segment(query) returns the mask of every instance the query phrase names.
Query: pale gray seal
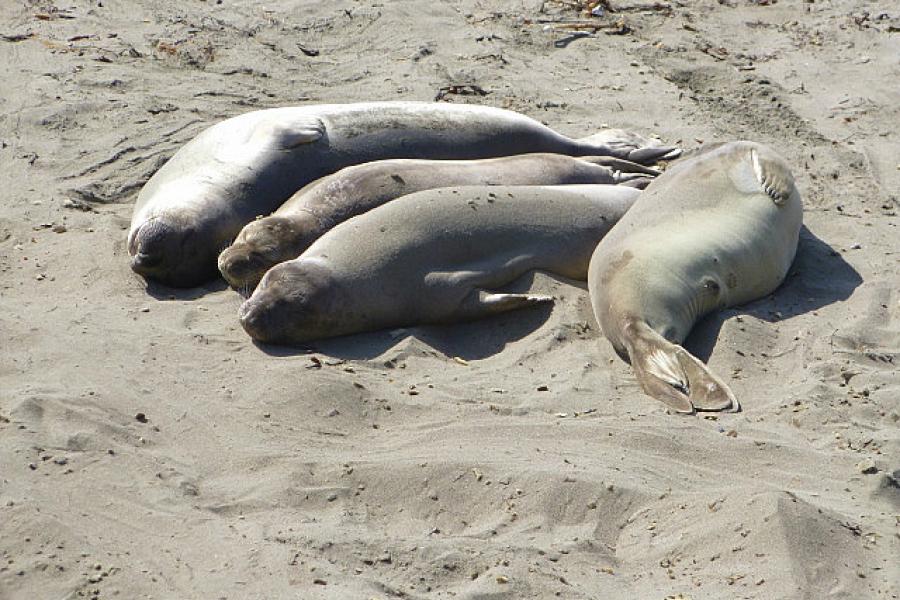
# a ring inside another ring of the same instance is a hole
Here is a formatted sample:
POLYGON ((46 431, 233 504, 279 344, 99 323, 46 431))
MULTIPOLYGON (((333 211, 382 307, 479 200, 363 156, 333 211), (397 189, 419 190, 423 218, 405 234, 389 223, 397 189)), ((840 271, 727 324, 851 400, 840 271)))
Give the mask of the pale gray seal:
POLYGON ((608 157, 573 157, 556 154, 527 154, 516 156, 478 160, 440 160, 404 159, 382 160, 349 167, 311 183, 296 193, 271 216, 258 219, 244 226, 230 247, 224 250, 218 260, 219 270, 233 288, 252 290, 269 268, 278 263, 298 257, 319 237, 337 224, 401 196, 422 190, 461 185, 523 185, 610 184, 621 183, 645 187, 650 177, 660 174, 657 170, 620 159, 608 157))
POLYGON ((618 353, 630 362, 644 392, 680 412, 699 410, 738 410, 740 405, 727 385, 680 345, 698 319, 711 311, 752 301, 773 292, 784 279, 795 255, 802 221, 802 201, 787 164, 780 156, 761 144, 742 141, 719 145, 677 162, 648 186, 630 212, 597 247, 591 260, 588 282, 593 310, 603 332, 618 353))
POLYGON ((469 320, 553 300, 547 296, 495 292, 530 270, 544 270, 574 279, 585 279, 591 254, 598 241, 623 215, 642 192, 631 187, 610 185, 574 185, 566 186, 481 186, 433 189, 404 196, 344 222, 322 236, 299 258, 278 264, 267 272, 251 297, 239 308, 242 327, 256 340, 271 343, 300 343, 318 339, 384 328, 469 320))
POLYGON ((137 199, 128 241, 134 272, 176 286, 195 286, 216 275, 216 258, 243 226, 259 214, 269 214, 302 186, 349 165, 390 158, 473 159, 535 152, 615 156, 643 163, 673 155, 678 150, 621 130, 608 130, 578 141, 564 136, 538 122, 515 112, 481 106, 409 102, 381 102, 373 103, 317 105, 259 110, 229 119, 208 128, 178 151, 144 186, 137 199))

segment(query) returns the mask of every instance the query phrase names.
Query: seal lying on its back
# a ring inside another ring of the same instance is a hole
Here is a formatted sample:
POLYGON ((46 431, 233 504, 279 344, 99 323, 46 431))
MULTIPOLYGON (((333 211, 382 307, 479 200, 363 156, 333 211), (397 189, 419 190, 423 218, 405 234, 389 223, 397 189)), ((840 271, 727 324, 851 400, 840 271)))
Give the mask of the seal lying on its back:
POLYGON ((571 186, 482 186, 432 189, 404 196, 343 223, 323 235, 299 258, 278 264, 266 273, 253 295, 240 307, 240 321, 247 332, 256 340, 273 343, 296 343, 383 328, 468 320, 553 300, 545 296, 492 292, 531 270, 546 270, 569 278, 584 279, 592 251, 604 234, 616 223, 642 192, 631 187, 607 185, 575 185, 571 186))
POLYGON ((262 110, 241 115, 208 128, 177 152, 143 187, 137 201, 127 242, 134 272, 176 286, 195 286, 216 275, 216 257, 246 223, 258 215, 270 213, 298 189, 316 179, 350 165, 388 158, 472 159, 535 152, 548 152, 573 155, 609 155, 647 163, 678 151, 623 131, 609 130, 581 140, 570 139, 529 118, 510 111, 480 106, 406 102, 382 102, 338 105, 320 105, 262 110))
POLYGON ((626 183, 644 187, 659 171, 620 159, 605 157, 572 157, 555 154, 528 154, 516 156, 479 160, 440 160, 397 159, 377 161, 349 167, 309 184, 295 194, 271 216, 252 221, 240 231, 234 243, 218 257, 219 270, 232 287, 253 289, 268 269, 278 263, 298 257, 319 237, 339 223, 402 196, 421 190, 460 185, 536 185, 626 183))
POLYGON ((795 256, 802 219, 802 201, 786 162, 771 150, 753 142, 733 142, 714 147, 677 163, 649 185, 631 211, 596 248, 589 268, 588 285, 595 316, 615 350, 630 362, 643 391, 677 411, 740 409, 729 387, 680 345, 698 319, 716 309, 748 302, 771 293, 782 283, 795 256))

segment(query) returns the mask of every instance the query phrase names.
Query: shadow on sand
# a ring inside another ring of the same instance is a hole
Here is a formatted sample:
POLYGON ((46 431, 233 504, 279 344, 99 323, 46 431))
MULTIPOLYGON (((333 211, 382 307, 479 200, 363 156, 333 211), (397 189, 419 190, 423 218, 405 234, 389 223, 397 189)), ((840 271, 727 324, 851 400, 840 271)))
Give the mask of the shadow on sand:
POLYGON ((191 301, 196 300, 210 294, 228 289, 227 283, 221 278, 216 278, 201 286, 188 288, 182 288, 170 287, 153 280, 145 280, 146 286, 146 292, 155 299, 163 301, 168 300, 178 300, 191 301))

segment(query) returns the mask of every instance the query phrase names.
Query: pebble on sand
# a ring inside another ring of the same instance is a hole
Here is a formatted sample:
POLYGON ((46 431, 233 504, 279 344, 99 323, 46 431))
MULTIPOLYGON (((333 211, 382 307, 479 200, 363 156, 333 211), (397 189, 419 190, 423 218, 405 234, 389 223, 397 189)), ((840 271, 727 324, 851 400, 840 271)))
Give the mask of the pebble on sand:
POLYGON ((859 472, 865 474, 874 474, 878 472, 878 468, 873 458, 867 458, 857 463, 856 467, 859 472))

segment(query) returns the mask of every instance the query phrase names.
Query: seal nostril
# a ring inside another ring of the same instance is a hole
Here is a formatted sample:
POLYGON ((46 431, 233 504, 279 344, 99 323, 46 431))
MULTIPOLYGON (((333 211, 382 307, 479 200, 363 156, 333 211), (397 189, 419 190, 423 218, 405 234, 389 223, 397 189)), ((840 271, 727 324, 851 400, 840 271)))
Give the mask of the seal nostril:
POLYGON ((164 258, 159 254, 147 254, 140 251, 132 257, 132 269, 139 273, 146 272, 160 265, 164 258))
POLYGON ((147 221, 136 230, 129 241, 129 250, 132 255, 132 269, 142 274, 153 268, 159 267, 165 260, 167 246, 172 236, 172 229, 158 218, 154 218, 147 221))
POLYGON ((238 311, 239 320, 245 327, 258 324, 260 315, 262 311, 258 310, 249 300, 242 303, 238 311))
POLYGON ((246 301, 239 309, 239 321, 246 332, 254 339, 264 342, 267 338, 267 328, 265 327, 266 315, 266 311, 262 310, 246 301))

